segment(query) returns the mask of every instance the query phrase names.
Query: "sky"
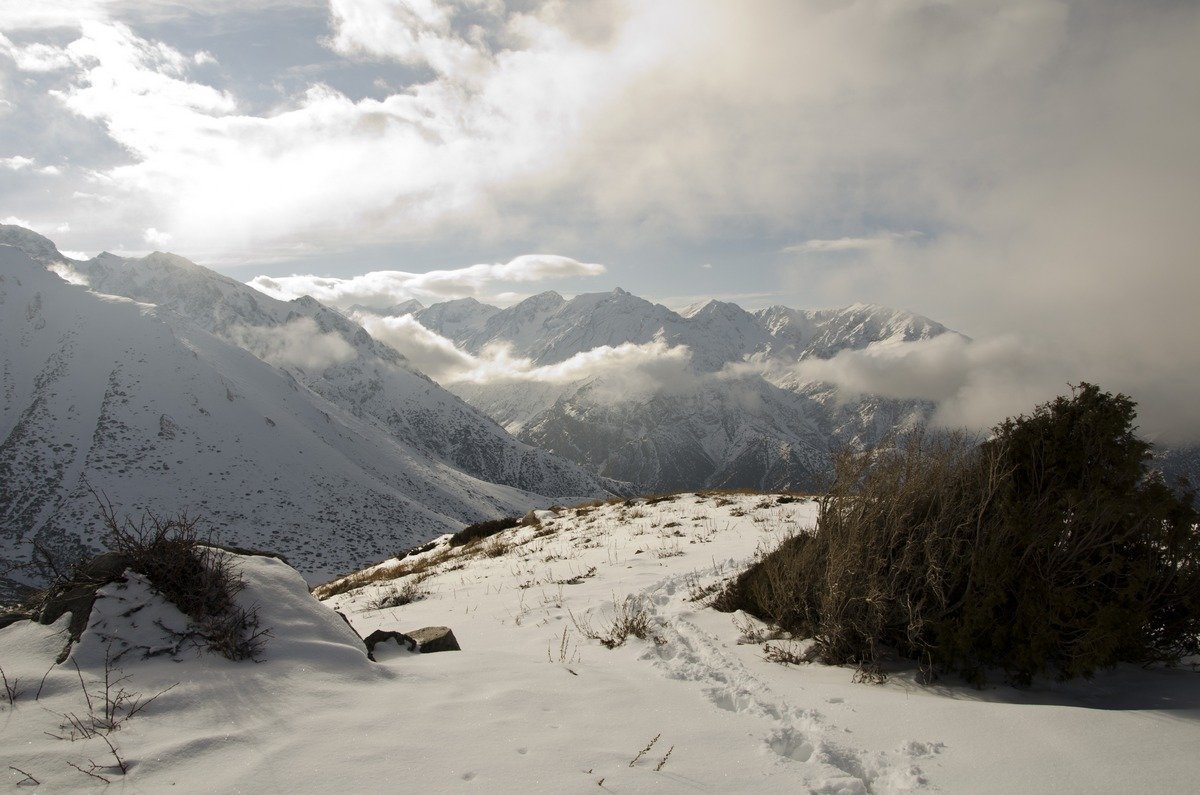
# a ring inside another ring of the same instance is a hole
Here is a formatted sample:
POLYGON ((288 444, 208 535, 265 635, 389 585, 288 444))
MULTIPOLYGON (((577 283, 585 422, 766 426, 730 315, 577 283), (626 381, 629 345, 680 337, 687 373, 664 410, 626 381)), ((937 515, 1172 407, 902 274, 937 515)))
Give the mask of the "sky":
MULTIPOLYGON (((810 308, 869 302, 917 311, 986 343, 989 354, 936 351, 928 363, 987 376, 978 390, 1007 390, 1006 407, 1060 392, 1067 381, 1091 380, 1141 399, 1151 432, 1200 438, 1200 324, 1194 319, 1200 272, 1195 218, 1200 204, 1200 4, 1191 1, 1033 0, 240 0, 0 0, 0 220, 32 227, 75 256, 171 250, 247 282, 263 276, 294 291, 429 302, 467 296, 504 304, 549 288, 566 294, 622 288, 675 307, 706 297, 725 298, 751 309, 776 303, 810 308)), ((885 380, 908 366, 902 358, 853 369, 885 380)))

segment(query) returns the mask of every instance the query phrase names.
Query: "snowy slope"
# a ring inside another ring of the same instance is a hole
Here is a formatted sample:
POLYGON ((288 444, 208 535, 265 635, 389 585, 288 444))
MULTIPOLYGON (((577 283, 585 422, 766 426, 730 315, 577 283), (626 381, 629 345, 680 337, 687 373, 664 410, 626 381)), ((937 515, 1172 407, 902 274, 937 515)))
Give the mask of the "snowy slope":
POLYGON ((694 390, 658 393, 642 401, 612 401, 609 391, 593 400, 594 383, 583 387, 536 416, 521 431, 521 438, 579 461, 604 476, 636 483, 647 493, 672 492, 701 484, 706 488, 746 488, 758 490, 815 489, 822 485, 828 473, 829 441, 813 418, 820 414, 809 400, 775 387, 761 379, 744 379, 733 382, 704 381, 694 390))
POLYGON ((423 554, 426 572, 378 582, 330 599, 360 632, 450 625, 463 650, 418 656, 395 649, 372 664, 339 617, 307 595, 301 578, 267 557, 240 559, 248 587, 239 600, 259 606, 262 625, 273 630, 258 663, 236 663, 191 652, 142 660, 136 649, 162 641, 152 620, 179 629, 184 619, 132 574, 126 586, 108 585, 82 641, 62 667, 50 664, 63 645, 61 628, 22 622, 0 630, 0 666, 22 691, 13 705, 0 702, 0 738, 6 753, 0 782, 15 790, 27 773, 53 791, 103 791, 106 785, 67 765, 115 764, 102 739, 59 740, 61 713, 88 714, 79 679, 95 690, 107 656, 135 647, 117 662, 124 687, 148 697, 175 685, 109 736, 130 770, 98 772, 130 792, 367 792, 393 788, 440 792, 587 792, 842 793, 1189 792, 1199 776, 1200 674, 1190 670, 1122 668, 1086 682, 975 690, 948 679, 919 686, 911 669, 898 666, 884 685, 854 684, 848 668, 780 665, 764 659, 764 645, 798 649, 789 639, 762 640, 763 628, 748 617, 712 612, 698 596, 748 562, 756 551, 813 522, 815 505, 764 496, 684 496, 656 504, 611 505, 543 514, 541 527, 519 527, 450 556, 441 546, 423 554), (611 650, 585 635, 609 631, 615 603, 645 613, 648 631, 611 650), (420 601, 378 610, 368 605, 419 577, 420 601))
MULTIPOLYGON (((95 491, 107 496, 120 511, 172 514, 185 509, 220 526, 227 542, 281 551, 315 579, 359 564, 472 521, 551 502, 551 497, 479 480, 422 447, 383 432, 373 418, 332 401, 282 369, 270 365, 171 312, 123 299, 101 296, 65 282, 16 248, 0 245, 0 557, 23 559, 36 539, 59 551, 99 545, 95 491)), ((583 491, 598 493, 591 479, 578 479, 583 491)), ((437 385, 409 374, 432 393, 437 385)))
MULTIPOLYGON (((140 259, 126 259, 106 253, 84 263, 58 259, 83 277, 94 290, 153 304, 170 311, 159 316, 167 322, 178 316, 286 370, 292 377, 343 410, 376 425, 380 432, 479 478, 554 497, 603 493, 602 484, 569 462, 519 442, 485 416, 423 375, 393 349, 374 339, 351 320, 308 297, 289 302, 278 301, 236 281, 171 254, 156 253, 140 259)), ((0 227, 0 242, 10 232, 20 247, 41 252, 54 249, 51 243, 17 227, 0 227)))
POLYGON ((378 312, 384 316, 395 316, 411 314, 425 326, 448 338, 457 338, 465 334, 472 333, 483 325, 491 317, 501 310, 482 303, 473 298, 464 298, 437 304, 431 307, 418 309, 410 312, 378 312))
POLYGON ((764 351, 776 357, 797 360, 811 357, 828 358, 843 350, 860 350, 873 344, 887 342, 912 342, 929 339, 950 331, 942 325, 922 316, 881 306, 860 303, 840 309, 798 310, 776 305, 754 313, 755 319, 772 340, 764 351))

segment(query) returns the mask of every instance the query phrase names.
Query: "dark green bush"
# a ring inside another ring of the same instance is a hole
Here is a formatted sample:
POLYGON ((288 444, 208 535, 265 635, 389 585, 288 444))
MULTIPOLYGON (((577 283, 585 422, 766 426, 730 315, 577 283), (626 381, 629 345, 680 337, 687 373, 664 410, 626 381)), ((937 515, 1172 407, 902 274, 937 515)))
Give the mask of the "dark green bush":
POLYGON ((463 546, 468 543, 495 535, 505 530, 518 526, 522 519, 515 517, 499 518, 470 525, 452 535, 450 542, 451 547, 463 546))
POLYGON ((1122 662, 1173 661, 1200 650, 1200 541, 1190 495, 1180 495, 1147 473, 1148 445, 1134 434, 1134 403, 1083 383, 1073 393, 999 425, 982 445, 961 436, 915 435, 888 448, 838 456, 834 484, 821 504, 815 533, 791 538, 732 582, 722 602, 726 608, 740 608, 815 640, 810 656, 827 662, 856 664, 866 675, 878 675, 880 662, 888 652, 919 661, 927 675, 954 670, 980 683, 987 668, 1000 668, 1020 684, 1045 671, 1068 679, 1122 662))

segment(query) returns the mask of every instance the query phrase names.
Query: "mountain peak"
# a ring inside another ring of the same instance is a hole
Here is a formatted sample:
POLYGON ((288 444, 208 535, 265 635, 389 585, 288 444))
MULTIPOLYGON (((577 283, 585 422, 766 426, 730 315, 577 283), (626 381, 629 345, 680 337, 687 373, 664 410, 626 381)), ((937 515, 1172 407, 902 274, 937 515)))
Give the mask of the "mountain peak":
POLYGON ((0 224, 0 245, 10 245, 24 252, 37 262, 44 265, 54 262, 64 262, 66 258, 62 255, 52 241, 36 232, 22 226, 6 224, 0 224))

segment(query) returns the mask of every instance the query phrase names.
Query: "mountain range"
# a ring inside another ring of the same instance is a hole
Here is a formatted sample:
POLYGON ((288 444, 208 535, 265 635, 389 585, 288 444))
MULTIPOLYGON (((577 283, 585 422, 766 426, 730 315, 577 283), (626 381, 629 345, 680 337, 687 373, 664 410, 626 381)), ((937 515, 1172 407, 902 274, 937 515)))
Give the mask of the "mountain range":
POLYGON ((630 482, 643 493, 712 488, 816 489, 827 480, 833 448, 842 444, 871 445, 889 434, 925 423, 935 407, 929 402, 844 395, 829 385, 796 376, 796 363, 872 346, 920 341, 955 332, 921 315, 865 304, 830 310, 799 310, 777 305, 751 313, 732 303, 713 300, 676 312, 620 289, 570 298, 546 291, 503 310, 468 298, 418 308, 410 303, 391 313, 406 314, 471 354, 484 355, 498 346, 540 368, 561 365, 601 349, 623 346, 659 346, 652 350, 683 352, 678 369, 649 388, 630 388, 623 372, 584 372, 577 378, 520 378, 454 382, 447 386, 528 443, 567 457, 602 475, 630 482))
POLYGON ((161 516, 187 510, 206 518, 232 543, 281 551, 313 580, 331 576, 471 522, 555 502, 603 497, 628 487, 587 474, 580 466, 513 439, 500 426, 420 373, 399 354, 341 315, 307 297, 283 303, 177 256, 158 253, 134 260, 103 254, 85 262, 68 260, 48 240, 19 227, 1 226, 0 242, 0 557, 9 564, 27 560, 34 541, 63 557, 100 546, 99 498, 136 517, 147 509, 161 516), (89 285, 70 284, 52 270, 89 285))

